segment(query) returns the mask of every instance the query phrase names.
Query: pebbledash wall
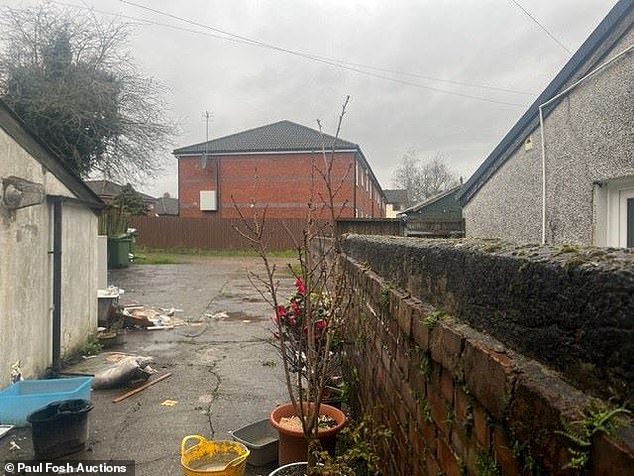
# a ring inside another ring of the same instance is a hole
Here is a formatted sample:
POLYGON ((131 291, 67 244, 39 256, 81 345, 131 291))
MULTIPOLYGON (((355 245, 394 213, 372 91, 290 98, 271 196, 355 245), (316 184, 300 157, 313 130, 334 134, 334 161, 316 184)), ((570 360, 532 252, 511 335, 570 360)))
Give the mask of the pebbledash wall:
MULTIPOLYGON (((350 235, 343 241, 344 261, 354 300, 349 316, 352 343, 347 352, 362 409, 392 430, 394 437, 383 449, 384 473, 392 475, 484 475, 575 474, 572 469, 564 469, 570 458, 571 440, 557 432, 563 430, 562 420, 576 421, 595 399, 612 399, 612 405, 623 404, 634 392, 634 277, 634 256, 623 250, 590 248, 518 246, 496 241, 424 240, 405 238, 350 235)), ((590 452, 589 474, 604 475, 630 474, 634 464, 634 427, 630 419, 623 419, 613 436, 596 434, 590 452)))
MULTIPOLYGON (((554 106, 546 107, 544 124, 546 180, 546 240, 550 243, 572 243, 606 245, 607 185, 622 177, 634 181, 634 135, 632 125, 633 108, 632 81, 634 74, 634 53, 630 52, 573 90, 554 106)), ((467 237, 486 238, 498 238, 521 243, 536 243, 541 241, 542 225, 542 174, 540 124, 535 116, 534 128, 526 138, 530 140, 531 147, 522 142, 518 143, 509 158, 463 207, 467 237)), ((609 52, 599 50, 600 57, 593 60, 600 63, 622 52, 634 44, 634 28, 630 26, 629 30, 609 52)), ((634 10, 630 15, 630 25, 634 18, 634 10)))

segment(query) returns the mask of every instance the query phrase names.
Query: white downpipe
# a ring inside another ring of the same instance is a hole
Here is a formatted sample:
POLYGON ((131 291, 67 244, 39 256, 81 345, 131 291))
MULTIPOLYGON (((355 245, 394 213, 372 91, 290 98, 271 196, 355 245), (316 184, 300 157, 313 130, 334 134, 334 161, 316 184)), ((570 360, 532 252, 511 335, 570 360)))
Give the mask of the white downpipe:
POLYGON ((546 166, 545 143, 544 129, 543 104, 539 106, 540 133, 541 147, 541 156, 542 178, 542 238, 541 243, 542 245, 546 243, 546 166))
POLYGON ((596 74, 618 59, 622 56, 630 52, 634 49, 634 43, 584 76, 574 83, 547 101, 539 105, 540 134, 541 142, 541 152, 542 158, 541 162, 542 168, 542 244, 546 244, 546 153, 544 127, 544 119, 543 108, 563 96, 566 95, 580 84, 596 74))

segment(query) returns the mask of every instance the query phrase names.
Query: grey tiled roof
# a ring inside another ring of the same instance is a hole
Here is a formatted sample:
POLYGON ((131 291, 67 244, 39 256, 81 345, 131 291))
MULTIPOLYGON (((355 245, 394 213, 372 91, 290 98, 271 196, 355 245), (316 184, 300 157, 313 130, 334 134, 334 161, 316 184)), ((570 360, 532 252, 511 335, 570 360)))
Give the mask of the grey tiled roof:
MULTIPOLYGON (((327 150, 332 148, 336 138, 326 134, 322 136, 319 131, 290 121, 285 120, 212 140, 206 143, 208 153, 269 152, 310 151, 321 151, 323 141, 327 150)), ((175 155, 192 154, 201 154, 205 152, 205 142, 173 150, 175 155)), ((357 150, 359 145, 338 138, 335 149, 340 150, 357 150)))
MULTIPOLYGON (((114 197, 118 195, 121 191, 123 185, 107 180, 89 180, 85 182, 92 191, 96 194, 101 197, 114 197)), ((154 201, 155 198, 141 192, 137 191, 143 199, 145 201, 154 201)))
POLYGON ((154 211, 157 215, 169 215, 174 216, 179 215, 179 200, 175 198, 167 197, 161 197, 156 200, 154 211))
POLYGON ((386 189, 384 191, 387 203, 400 203, 404 204, 408 202, 408 195, 407 190, 401 189, 386 189))

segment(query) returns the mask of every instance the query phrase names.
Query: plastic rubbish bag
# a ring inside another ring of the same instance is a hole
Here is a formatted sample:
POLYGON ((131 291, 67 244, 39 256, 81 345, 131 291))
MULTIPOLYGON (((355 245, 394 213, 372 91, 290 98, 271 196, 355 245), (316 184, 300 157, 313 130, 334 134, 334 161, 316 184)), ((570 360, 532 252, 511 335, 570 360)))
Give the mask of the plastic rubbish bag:
POLYGON ((130 356, 119 361, 115 366, 111 368, 96 374, 92 381, 92 388, 97 389, 116 388, 144 381, 148 379, 150 375, 157 372, 148 365, 154 361, 151 357, 135 356, 130 356))

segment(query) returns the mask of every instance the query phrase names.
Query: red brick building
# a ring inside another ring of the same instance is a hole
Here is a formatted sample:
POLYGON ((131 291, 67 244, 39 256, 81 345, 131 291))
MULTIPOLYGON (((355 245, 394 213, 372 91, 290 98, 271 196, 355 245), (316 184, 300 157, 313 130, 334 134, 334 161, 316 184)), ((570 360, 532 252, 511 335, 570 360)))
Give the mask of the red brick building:
POLYGON ((325 143, 327 164, 334 144, 335 153, 332 161, 331 184, 335 192, 334 202, 342 217, 385 217, 385 196, 359 145, 321 133, 319 131, 288 121, 275 123, 202 143, 176 149, 174 153, 178 160, 180 217, 220 216, 224 218, 234 218, 238 216, 236 205, 242 209, 267 207, 267 216, 274 218, 304 218, 308 209, 308 203, 323 204, 327 195, 327 188, 319 172, 325 169, 321 143, 325 143))

